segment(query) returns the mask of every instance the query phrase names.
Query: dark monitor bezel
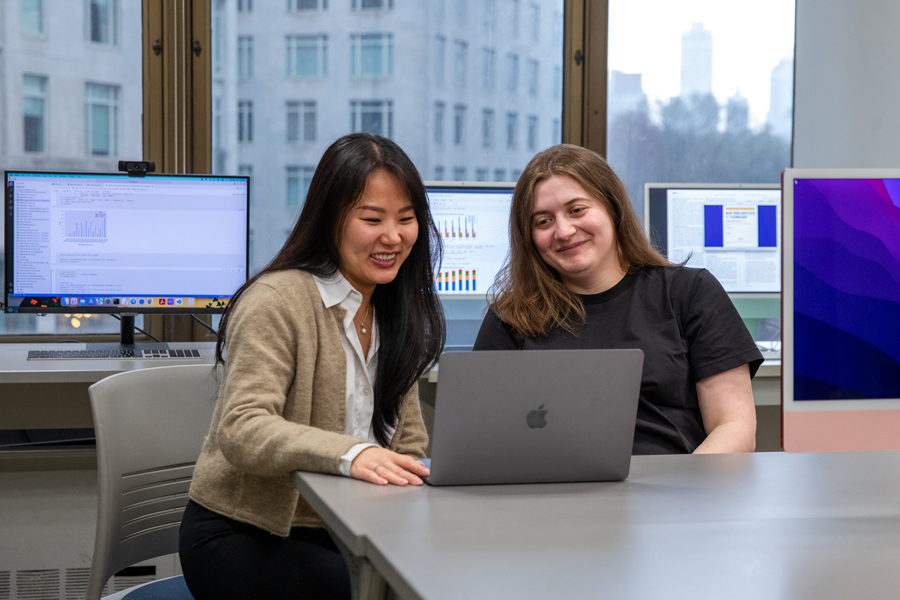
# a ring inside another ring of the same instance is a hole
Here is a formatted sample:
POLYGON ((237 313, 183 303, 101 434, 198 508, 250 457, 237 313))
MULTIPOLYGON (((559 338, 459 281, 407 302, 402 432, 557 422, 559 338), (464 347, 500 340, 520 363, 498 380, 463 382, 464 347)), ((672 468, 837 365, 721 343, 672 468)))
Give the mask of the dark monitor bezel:
MULTIPOLYGON (((6 169, 4 173, 4 262, 5 284, 3 292, 4 312, 8 314, 56 314, 76 312, 80 314, 216 314, 223 313, 231 297, 208 296, 215 299, 224 301, 221 306, 207 307, 180 305, 162 307, 142 305, 90 305, 66 306, 10 307, 8 303, 11 289, 10 283, 14 281, 14 246, 13 242, 14 190, 8 185, 10 175, 40 175, 113 177, 124 180, 136 178, 125 173, 62 171, 40 171, 20 169, 6 169)), ((250 177, 241 175, 186 174, 150 173, 145 178, 221 179, 244 180, 246 184, 245 267, 244 282, 249 275, 249 233, 250 229, 249 210, 250 177)), ((156 298, 172 296, 172 294, 141 294, 141 296, 156 298)), ((135 294, 121 294, 117 296, 127 297, 136 296, 135 294)), ((205 296, 190 296, 196 298, 208 298, 205 296)), ((84 296, 88 294, 72 294, 76 296, 84 296)))
MULTIPOLYGON (((667 190, 672 189, 773 190, 781 190, 781 183, 646 183, 644 189, 644 229, 654 247, 665 256, 667 245, 667 190)), ((780 299, 782 292, 778 291, 752 292, 748 291, 731 291, 727 294, 733 298, 748 299, 755 298, 780 299)), ((778 239, 779 251, 783 253, 782 240, 778 239)), ((782 291, 784 286, 784 278, 782 273, 782 291)))

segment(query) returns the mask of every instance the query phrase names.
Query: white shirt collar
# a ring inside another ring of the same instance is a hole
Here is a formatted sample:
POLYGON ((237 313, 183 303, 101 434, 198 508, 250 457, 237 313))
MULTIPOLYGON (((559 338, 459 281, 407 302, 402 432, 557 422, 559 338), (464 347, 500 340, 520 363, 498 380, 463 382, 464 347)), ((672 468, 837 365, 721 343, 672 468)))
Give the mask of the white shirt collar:
POLYGON ((313 276, 314 281, 326 308, 330 308, 341 303, 351 295, 358 309, 361 304, 362 300, 362 294, 354 288, 338 269, 333 275, 325 277, 313 276))

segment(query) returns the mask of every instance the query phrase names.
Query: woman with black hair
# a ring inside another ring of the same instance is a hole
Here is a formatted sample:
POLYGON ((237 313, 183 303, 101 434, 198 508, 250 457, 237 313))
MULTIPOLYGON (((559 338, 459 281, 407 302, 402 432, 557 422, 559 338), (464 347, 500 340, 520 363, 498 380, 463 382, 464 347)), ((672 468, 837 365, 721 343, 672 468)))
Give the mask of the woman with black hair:
POLYGON ((195 598, 349 598, 350 586, 346 565, 318 516, 291 485, 290 474, 294 469, 339 474, 381 485, 420 485, 428 470, 414 459, 423 457, 427 436, 419 408, 417 380, 438 357, 444 343, 444 320, 431 276, 441 257, 441 241, 429 211, 424 186, 412 162, 394 142, 378 136, 355 134, 342 137, 326 150, 311 181, 305 205, 284 247, 269 265, 237 291, 221 320, 216 358, 225 368, 210 432, 196 466, 180 535, 180 556, 187 585, 195 598))

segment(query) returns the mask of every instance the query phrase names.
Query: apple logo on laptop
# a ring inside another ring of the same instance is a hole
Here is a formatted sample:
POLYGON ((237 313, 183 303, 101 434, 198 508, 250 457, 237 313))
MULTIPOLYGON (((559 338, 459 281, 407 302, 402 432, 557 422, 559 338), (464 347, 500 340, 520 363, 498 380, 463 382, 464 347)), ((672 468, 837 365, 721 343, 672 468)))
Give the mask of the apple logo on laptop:
POLYGON ((545 416, 548 410, 544 410, 544 405, 542 404, 535 410, 529 412, 526 419, 528 426, 533 429, 536 428, 543 428, 547 423, 545 416))

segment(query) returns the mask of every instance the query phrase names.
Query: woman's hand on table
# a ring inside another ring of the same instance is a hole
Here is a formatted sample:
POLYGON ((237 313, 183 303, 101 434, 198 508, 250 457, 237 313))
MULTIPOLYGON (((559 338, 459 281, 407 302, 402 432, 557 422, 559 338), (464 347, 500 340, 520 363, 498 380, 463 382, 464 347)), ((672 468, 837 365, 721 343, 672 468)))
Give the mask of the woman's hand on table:
POLYGON ((429 469, 413 458, 387 449, 376 447, 369 447, 358 454, 351 464, 350 471, 350 477, 379 485, 386 485, 391 484, 400 486, 413 485, 422 485, 422 478, 429 474, 429 469))

